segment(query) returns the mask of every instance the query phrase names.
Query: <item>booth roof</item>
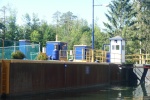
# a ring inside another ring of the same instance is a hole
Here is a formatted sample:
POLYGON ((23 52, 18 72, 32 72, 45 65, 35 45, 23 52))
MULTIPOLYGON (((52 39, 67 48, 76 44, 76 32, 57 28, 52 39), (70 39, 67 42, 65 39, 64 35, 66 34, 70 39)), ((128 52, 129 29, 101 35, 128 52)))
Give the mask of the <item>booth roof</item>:
POLYGON ((110 38, 110 40, 125 40, 123 38, 119 36, 115 36, 115 37, 110 38))

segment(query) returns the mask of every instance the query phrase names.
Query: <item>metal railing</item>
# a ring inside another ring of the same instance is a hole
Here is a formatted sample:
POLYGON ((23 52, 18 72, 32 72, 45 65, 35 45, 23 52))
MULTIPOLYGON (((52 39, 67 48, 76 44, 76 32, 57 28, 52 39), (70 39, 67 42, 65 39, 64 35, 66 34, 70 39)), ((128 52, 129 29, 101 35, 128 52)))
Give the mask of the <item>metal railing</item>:
POLYGON ((130 55, 126 55, 126 61, 129 62, 135 63, 138 64, 149 64, 150 62, 150 54, 132 54, 130 55))
MULTIPOLYGON (((59 50, 59 60, 64 61, 71 61, 69 60, 73 61, 86 62, 95 62, 95 61, 103 63, 110 62, 110 55, 110 53, 108 57, 107 54, 109 52, 102 50, 97 50, 87 49, 85 50, 78 50, 80 51, 74 50, 59 50)), ((117 64, 117 61, 121 61, 122 59, 121 55, 116 53, 111 53, 113 54, 113 58, 111 58, 112 60, 116 61, 117 64)))
POLYGON ((93 60, 96 60, 100 62, 106 62, 106 59, 110 59, 111 58, 107 58, 107 51, 99 50, 94 50, 94 57, 95 59, 93 60))
MULTIPOLYGON (((108 60, 110 60, 116 62, 122 60, 122 58, 121 54, 115 53, 111 53, 110 56, 111 55, 111 59, 109 55, 109 57, 107 55, 108 52, 107 51, 99 50, 86 49, 86 50, 79 51, 71 50, 64 51, 60 50, 59 52, 59 56, 60 60, 64 60, 66 61, 70 60, 74 61, 87 62, 92 62, 96 61, 104 63, 104 62, 108 62, 108 60)), ((150 54, 132 54, 130 55, 125 55, 125 61, 130 63, 143 64, 150 64, 150 54)))

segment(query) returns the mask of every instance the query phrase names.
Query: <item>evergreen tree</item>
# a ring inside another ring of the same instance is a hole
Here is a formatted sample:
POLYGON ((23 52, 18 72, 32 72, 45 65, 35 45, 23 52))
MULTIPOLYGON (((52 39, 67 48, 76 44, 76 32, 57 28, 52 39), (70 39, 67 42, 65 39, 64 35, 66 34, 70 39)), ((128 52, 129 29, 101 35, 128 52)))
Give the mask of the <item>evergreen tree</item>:
POLYGON ((31 19, 31 18, 29 14, 27 13, 23 16, 23 20, 25 24, 22 26, 24 26, 23 35, 24 33, 23 39, 31 40, 30 39, 30 35, 32 31, 32 30, 31 26, 32 28, 31 24, 32 26, 31 19))
POLYGON ((106 13, 106 17, 108 18, 109 23, 107 23, 103 22, 105 27, 106 27, 105 31, 110 34, 110 38, 111 37, 118 35, 123 36, 121 37, 126 37, 127 33, 126 32, 127 27, 131 26, 133 23, 133 18, 136 13, 134 11, 132 7, 132 3, 131 5, 130 0, 114 0, 109 6, 110 10, 109 10, 107 15, 106 13))
POLYGON ((150 43, 149 39, 150 41, 150 33, 149 35, 150 31, 150 1, 145 0, 143 1, 139 0, 135 0, 135 6, 134 6, 136 11, 137 11, 136 19, 136 23, 133 25, 133 29, 135 30, 133 30, 136 34, 136 38, 138 41, 139 45, 139 49, 143 51, 140 51, 140 53, 149 53, 150 51, 150 46, 149 41, 150 43))

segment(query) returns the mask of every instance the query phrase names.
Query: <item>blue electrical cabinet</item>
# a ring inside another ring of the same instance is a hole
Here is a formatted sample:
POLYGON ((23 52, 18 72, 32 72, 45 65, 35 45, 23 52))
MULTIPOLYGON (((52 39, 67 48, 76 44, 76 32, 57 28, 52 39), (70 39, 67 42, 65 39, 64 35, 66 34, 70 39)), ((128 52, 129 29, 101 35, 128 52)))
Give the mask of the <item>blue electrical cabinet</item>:
POLYGON ((30 53, 29 50, 30 50, 28 45, 30 45, 31 44, 29 40, 19 40, 19 52, 20 50, 23 54, 24 52, 25 57, 26 56, 26 60, 27 59, 31 59, 29 58, 27 58, 28 57, 30 57, 30 53))
POLYGON ((110 63, 110 52, 107 52, 106 55, 106 62, 109 63, 110 63))
POLYGON ((86 52, 89 51, 91 48, 91 46, 83 45, 74 45, 74 49, 75 55, 74 56, 74 60, 86 60, 86 55, 87 57, 86 52))
POLYGON ((59 60, 59 54, 60 56, 59 52, 61 49, 61 56, 67 57, 67 52, 66 54, 67 48, 67 43, 58 41, 47 41, 46 44, 46 53, 49 58, 49 59, 58 60, 59 60))

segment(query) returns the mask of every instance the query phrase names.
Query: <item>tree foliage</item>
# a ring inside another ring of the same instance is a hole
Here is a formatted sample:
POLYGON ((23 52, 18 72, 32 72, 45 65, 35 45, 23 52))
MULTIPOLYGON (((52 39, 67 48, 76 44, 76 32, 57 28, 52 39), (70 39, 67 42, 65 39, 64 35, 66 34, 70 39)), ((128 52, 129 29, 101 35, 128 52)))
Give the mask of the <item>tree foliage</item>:
POLYGON ((123 36, 121 37, 126 37, 126 35, 127 35, 125 31, 126 31, 126 27, 128 27, 132 25, 133 24, 133 20, 132 20, 134 16, 137 13, 135 12, 134 11, 132 7, 132 5, 130 1, 131 0, 115 0, 109 5, 110 11, 109 9, 108 14, 105 14, 109 22, 110 23, 105 23, 104 21, 104 24, 106 28, 106 30, 105 28, 106 32, 110 34, 110 38, 111 37, 118 35, 123 36))
POLYGON ((142 53, 149 53, 150 49, 150 43, 149 45, 150 40, 149 42, 150 38, 150 33, 149 35, 150 31, 150 1, 148 2, 147 0, 143 1, 136 0, 135 3, 134 7, 136 12, 137 12, 135 22, 133 26, 132 27, 132 31, 134 31, 135 35, 135 39, 139 41, 139 49, 143 50, 140 52, 142 53))
MULTIPOLYGON (((82 45, 82 44, 86 45, 91 46, 92 28, 90 24, 84 19, 79 18, 70 11, 64 13, 57 11, 53 14, 53 22, 51 23, 47 23, 47 21, 43 19, 40 19, 37 14, 33 13, 34 14, 30 15, 27 13, 23 15, 23 24, 19 25, 16 23, 17 19, 17 14, 15 10, 12 9, 7 11, 11 14, 8 15, 6 19, 6 20, 5 24, 4 21, 0 20, 0 29, 4 30, 5 28, 6 30, 5 34, 7 39, 12 41, 17 40, 23 39, 30 40, 36 42, 40 42, 42 47, 45 46, 47 41, 55 41, 56 39, 56 34, 58 37, 58 41, 67 42, 68 44, 68 48, 69 50, 73 49, 74 45, 82 45)), ((94 28, 95 34, 94 32, 95 39, 94 41, 95 45, 95 49, 101 49, 103 48, 103 44, 109 44, 109 38, 113 37, 114 36, 119 35, 126 39, 126 48, 127 54, 139 53, 140 48, 141 49, 143 54, 144 53, 149 53, 150 49, 150 43, 149 45, 150 35, 150 2, 147 0, 113 0, 110 5, 109 8, 108 13, 106 13, 106 17, 108 18, 109 23, 104 22, 104 25, 106 28, 104 32, 101 31, 101 29, 95 21, 94 25, 95 23, 94 28)))
POLYGON ((38 55, 36 59, 39 60, 48 60, 48 55, 47 57, 46 53, 42 53, 38 54, 38 55))

